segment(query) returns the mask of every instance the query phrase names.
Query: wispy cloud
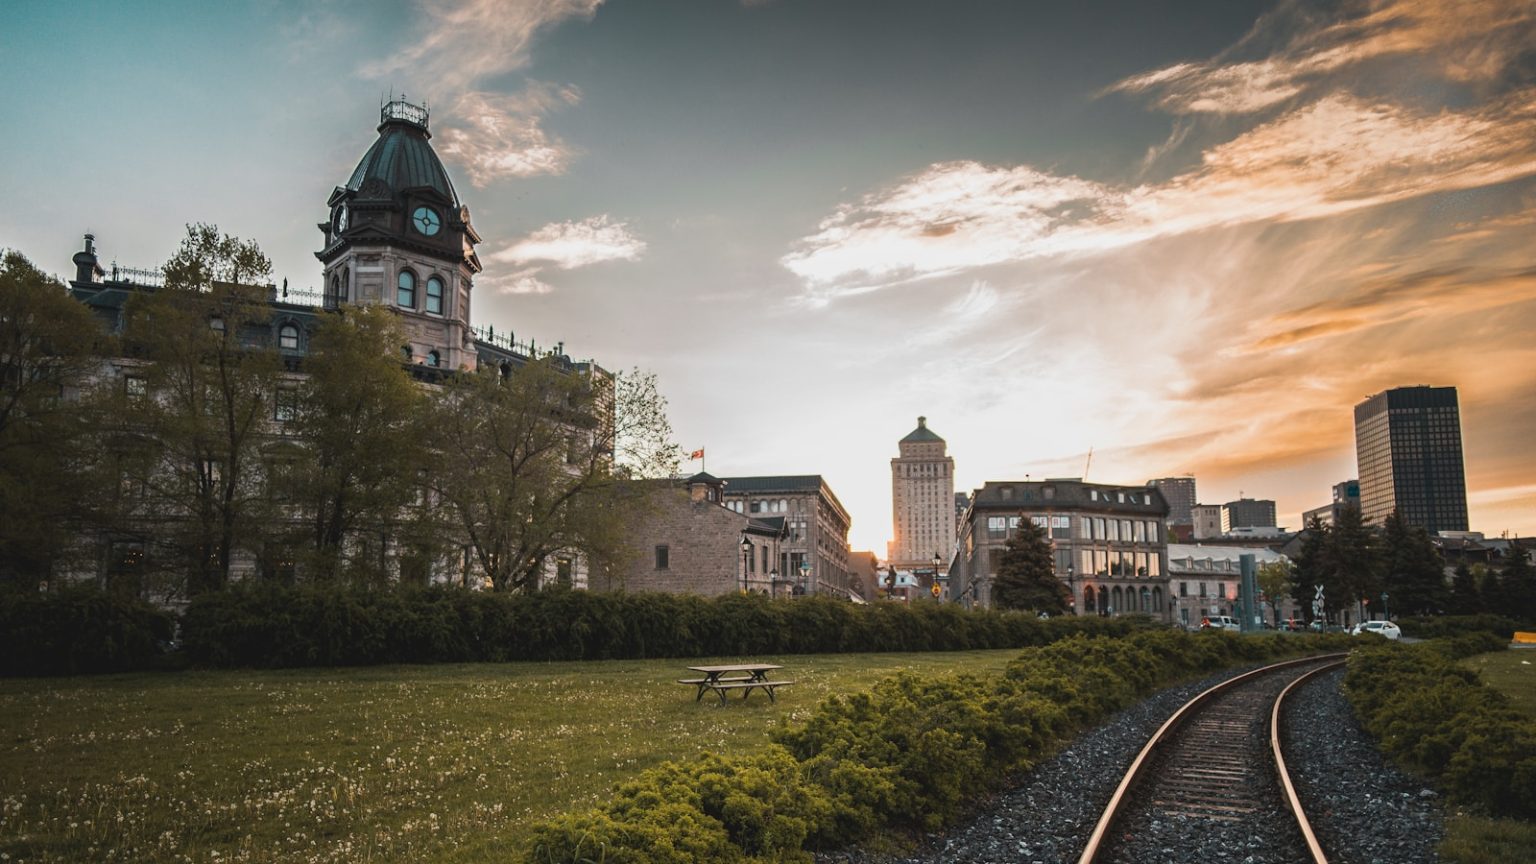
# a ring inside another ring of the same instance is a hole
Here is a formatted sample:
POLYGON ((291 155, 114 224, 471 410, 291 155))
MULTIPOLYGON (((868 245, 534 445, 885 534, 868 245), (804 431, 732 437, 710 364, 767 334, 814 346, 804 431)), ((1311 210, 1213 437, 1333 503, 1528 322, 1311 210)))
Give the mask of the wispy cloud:
POLYGON ((606 261, 621 260, 637 260, 646 248, 646 243, 631 233, 626 222, 613 222, 610 216, 605 214, 578 221, 549 223, 490 256, 492 260, 522 265, 536 262, 560 269, 572 269, 606 261))
POLYGON ((544 268, 538 267, 530 267, 508 273, 479 277, 477 288, 489 290, 493 293, 511 295, 546 294, 554 292, 553 286, 538 277, 544 268))
POLYGON ((424 26, 414 30, 410 43, 387 59, 363 66, 363 76, 385 80, 403 74, 415 81, 431 81, 441 92, 460 94, 449 107, 447 120, 436 124, 445 142, 444 154, 465 166, 474 185, 483 186, 498 179, 564 172, 572 156, 571 147, 545 130, 542 120, 549 111, 580 99, 577 89, 532 82, 520 93, 507 94, 490 88, 497 78, 528 66, 533 40, 545 29, 571 19, 590 20, 604 0, 521 0, 512 4, 499 0, 417 0, 424 26))
POLYGON ((555 108, 578 103, 581 93, 574 87, 559 87, 533 81, 522 93, 506 95, 474 91, 463 94, 452 106, 452 124, 440 132, 443 154, 463 165, 474 185, 483 187, 498 179, 564 173, 574 153, 570 146, 548 134, 542 124, 542 118, 555 108))
POLYGON ((1441 191, 1484 186, 1536 173, 1536 87, 1468 111, 1428 113, 1336 94, 1294 110, 1207 150, 1200 165, 1161 184, 1121 187, 1043 172, 1028 166, 1000 167, 971 162, 942 163, 837 211, 781 262, 805 281, 808 294, 823 298, 866 289, 871 282, 952 273, 967 269, 1057 254, 1106 251, 1157 238, 1226 226, 1317 218, 1441 191))
POLYGON ((1377 60, 1411 57, 1427 59, 1435 73, 1455 82, 1498 82, 1536 40, 1536 6, 1525 0, 1382 0, 1378 2, 1345 4, 1338 19, 1319 27, 1315 22, 1318 10, 1294 2, 1262 20, 1246 40, 1213 60, 1180 63, 1127 78, 1110 87, 1108 91, 1152 95, 1160 109, 1179 114, 1245 114, 1265 110, 1333 82, 1331 77, 1377 60), (1268 56, 1249 60, 1237 59, 1256 45, 1279 39, 1284 44, 1268 56))

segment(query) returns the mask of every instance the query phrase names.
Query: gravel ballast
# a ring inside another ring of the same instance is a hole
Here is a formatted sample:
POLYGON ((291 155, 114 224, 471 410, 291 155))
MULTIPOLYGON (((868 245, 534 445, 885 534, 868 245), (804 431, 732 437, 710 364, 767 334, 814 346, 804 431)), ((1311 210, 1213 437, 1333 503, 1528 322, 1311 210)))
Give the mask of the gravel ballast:
MULTIPOLYGON (((948 833, 929 837, 911 854, 893 857, 852 849, 817 855, 820 864, 933 864, 961 862, 1064 864, 1077 861, 1100 814, 1127 767, 1151 735, 1185 701, 1236 672, 1230 672, 1159 692, 1088 732, 1023 778, 1023 784, 981 805, 975 818, 952 828, 948 833)), ((1307 790, 1322 790, 1325 803, 1313 821, 1332 860, 1339 862, 1432 862, 1443 828, 1437 798, 1420 783, 1385 765, 1368 737, 1359 728, 1339 689, 1341 670, 1306 685, 1292 726, 1308 737, 1304 747, 1287 749, 1293 772, 1306 777, 1307 790)), ((1251 849, 1196 849, 1169 842, 1158 854, 1166 862, 1209 861, 1252 862, 1269 859, 1251 849)))

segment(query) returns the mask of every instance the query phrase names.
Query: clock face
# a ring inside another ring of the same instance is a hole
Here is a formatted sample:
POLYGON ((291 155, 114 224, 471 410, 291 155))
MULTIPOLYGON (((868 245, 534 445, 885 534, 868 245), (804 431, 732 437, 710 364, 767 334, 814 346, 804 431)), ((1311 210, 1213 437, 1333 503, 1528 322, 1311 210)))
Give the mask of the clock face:
POLYGON ((344 205, 338 207, 333 221, 335 233, 339 233, 346 230, 348 223, 348 213, 347 209, 344 205))
POLYGON ((411 218, 412 223, 419 232, 428 236, 433 236, 439 231, 441 224, 440 218, 434 210, 423 206, 415 209, 411 218))

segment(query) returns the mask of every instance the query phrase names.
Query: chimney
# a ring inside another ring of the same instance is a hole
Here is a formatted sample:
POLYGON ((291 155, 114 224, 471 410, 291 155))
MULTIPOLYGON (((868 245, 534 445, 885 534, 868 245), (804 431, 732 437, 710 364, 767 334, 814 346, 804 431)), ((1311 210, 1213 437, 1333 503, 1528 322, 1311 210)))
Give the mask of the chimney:
POLYGON ((77 266, 75 281, 82 283, 98 282, 105 272, 99 265, 97 256, 94 247, 94 235, 87 232, 84 236, 84 249, 73 256, 73 263, 77 266))

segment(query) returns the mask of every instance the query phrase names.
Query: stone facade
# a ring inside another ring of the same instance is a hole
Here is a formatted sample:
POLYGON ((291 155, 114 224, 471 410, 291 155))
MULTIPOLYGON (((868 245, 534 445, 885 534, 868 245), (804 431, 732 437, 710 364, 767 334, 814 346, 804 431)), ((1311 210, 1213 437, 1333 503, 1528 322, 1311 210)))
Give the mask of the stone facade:
POLYGON ((719 481, 704 473, 684 482, 658 481, 648 493, 648 501, 627 528, 628 548, 625 565, 616 572, 592 579, 594 590, 652 591, 714 596, 741 591, 787 597, 792 587, 776 570, 784 539, 783 520, 758 520, 738 513, 722 505, 719 481))
POLYGON ((1073 479, 989 482, 973 493, 949 575, 948 596, 967 605, 990 606, 992 586, 1006 541, 1024 518, 1032 519, 1045 530, 1053 548, 1057 576, 1073 595, 1072 614, 1116 615, 1138 611, 1171 621, 1166 600, 1168 555, 1165 522, 1169 507, 1156 488, 1086 483, 1073 479))
POLYGON ((888 549, 888 561, 900 568, 931 567, 935 553, 947 562, 953 549, 956 535, 954 513, 954 460, 946 454, 947 442, 926 426, 926 417, 918 417, 918 427, 898 442, 899 456, 891 460, 893 521, 893 539, 888 549))
POLYGON ((781 579, 789 579, 792 594, 822 594, 840 597, 848 597, 849 546, 847 537, 852 520, 821 475, 792 475, 724 478, 723 500, 726 506, 743 515, 758 518, 783 518, 787 534, 777 567, 781 579))

